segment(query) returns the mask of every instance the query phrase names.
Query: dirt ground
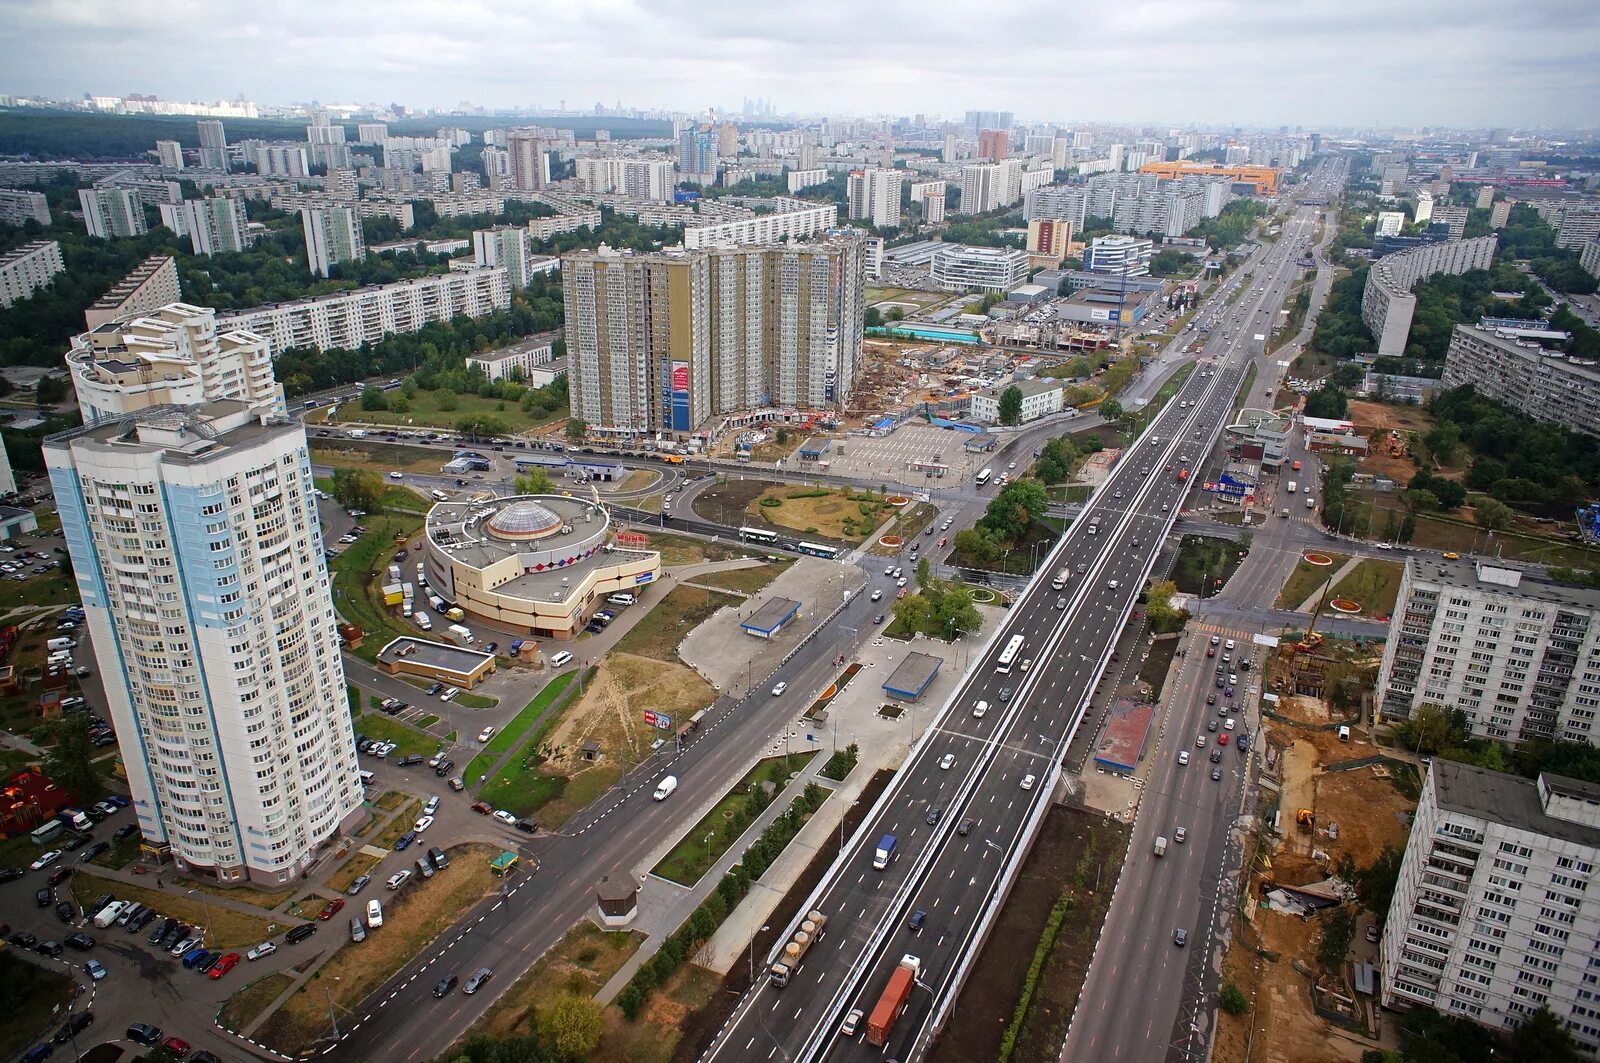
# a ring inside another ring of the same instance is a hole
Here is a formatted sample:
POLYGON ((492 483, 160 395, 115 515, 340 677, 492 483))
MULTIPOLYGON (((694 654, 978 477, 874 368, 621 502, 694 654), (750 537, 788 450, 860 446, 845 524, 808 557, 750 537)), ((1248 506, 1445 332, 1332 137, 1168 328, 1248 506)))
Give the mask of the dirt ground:
POLYGON ((1434 419, 1424 408, 1409 406, 1394 406, 1372 402, 1352 400, 1348 404, 1347 419, 1361 427, 1377 429, 1396 429, 1425 432, 1430 431, 1434 426, 1434 419))
POLYGON ((698 492, 692 500, 692 511, 703 519, 729 525, 742 525, 750 522, 745 510, 764 492, 774 486, 774 482, 751 478, 729 479, 721 483, 714 484, 698 492))
POLYGON ((1056 944, 1046 962, 1012 1058, 1019 1060, 1056 1059, 1086 975, 1126 848, 1128 827, 1095 813, 1059 806, 1052 809, 945 1028, 928 1055, 934 1063, 955 1063, 996 1058, 1001 1040, 1012 1017, 1041 933, 1064 889, 1069 892, 1075 905, 1063 923, 1056 944))

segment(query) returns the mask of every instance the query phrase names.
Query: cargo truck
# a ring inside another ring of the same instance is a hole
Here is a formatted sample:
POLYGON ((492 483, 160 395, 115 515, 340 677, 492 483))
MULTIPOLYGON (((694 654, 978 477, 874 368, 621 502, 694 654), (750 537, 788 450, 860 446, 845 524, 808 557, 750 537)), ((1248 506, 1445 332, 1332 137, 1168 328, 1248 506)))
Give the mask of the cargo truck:
POLYGON ((1163 836, 1157 836, 1154 843, 1154 852, 1155 856, 1160 857, 1164 856, 1167 846, 1167 839, 1163 836))
POLYGON ((1052 581, 1052 589, 1059 591, 1064 588, 1070 577, 1070 569, 1064 568, 1056 575, 1052 581))
POLYGON ((908 954, 903 956, 899 964, 891 975, 885 988, 869 1017, 866 1036, 866 1043, 879 1047, 886 1045, 891 1028, 904 1011, 921 966, 920 959, 913 955, 908 954))
POLYGON ((873 866, 875 870, 886 870, 889 864, 897 855, 897 838, 892 834, 884 834, 881 839, 875 851, 873 866))
POLYGON ((780 958, 769 967, 769 980, 776 986, 786 986, 797 969, 803 957, 813 943, 821 937, 828 918, 821 911, 813 910, 806 917, 785 946, 780 958))
POLYGON ((1292 494, 1296 493, 1297 487, 1297 481, 1289 480, 1286 485, 1286 489, 1287 493, 1292 494))

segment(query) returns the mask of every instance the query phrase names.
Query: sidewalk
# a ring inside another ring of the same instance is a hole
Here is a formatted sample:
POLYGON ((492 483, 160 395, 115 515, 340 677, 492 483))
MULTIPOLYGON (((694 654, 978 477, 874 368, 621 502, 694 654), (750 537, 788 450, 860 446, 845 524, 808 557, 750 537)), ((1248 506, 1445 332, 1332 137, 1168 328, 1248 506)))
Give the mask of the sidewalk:
MULTIPOLYGON (((1329 579, 1324 581, 1324 585, 1330 588, 1336 585, 1347 576, 1365 559, 1361 556, 1357 555, 1349 558, 1329 579)), ((1323 593, 1324 587, 1320 586, 1305 601, 1300 603, 1294 611, 1301 613, 1309 613, 1314 609, 1323 593)))
MULTIPOLYGON (((609 1004, 643 964, 657 952, 666 938, 680 927, 722 880, 732 866, 741 860, 745 851, 790 804, 810 781, 832 787, 831 781, 819 779, 816 774, 828 759, 819 752, 785 789, 729 847, 691 889, 649 874, 649 870, 676 845, 682 835, 673 835, 657 846, 635 870, 641 883, 639 916, 630 928, 647 934, 648 938, 596 995, 601 1004, 609 1004)), ((718 795, 714 800, 694 812, 695 823, 723 796, 718 795)), ((784 861, 793 847, 793 842, 769 871, 769 875, 784 861)), ((772 896, 774 905, 781 894, 772 896)))

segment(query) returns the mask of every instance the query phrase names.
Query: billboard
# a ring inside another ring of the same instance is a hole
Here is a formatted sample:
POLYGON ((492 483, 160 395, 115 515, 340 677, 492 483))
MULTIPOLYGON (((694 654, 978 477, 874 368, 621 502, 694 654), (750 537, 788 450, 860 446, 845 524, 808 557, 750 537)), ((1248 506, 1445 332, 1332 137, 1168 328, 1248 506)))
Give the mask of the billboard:
POLYGON ((690 371, 688 362, 675 360, 670 363, 670 428, 676 431, 689 431, 692 426, 690 422, 690 371))

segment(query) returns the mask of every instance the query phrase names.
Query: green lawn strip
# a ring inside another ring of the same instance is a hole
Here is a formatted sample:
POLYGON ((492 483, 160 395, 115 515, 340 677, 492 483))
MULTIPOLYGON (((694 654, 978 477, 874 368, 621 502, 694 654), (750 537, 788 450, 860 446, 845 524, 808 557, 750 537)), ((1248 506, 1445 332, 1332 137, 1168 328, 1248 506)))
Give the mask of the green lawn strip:
POLYGON ((368 714, 356 720, 354 726, 357 732, 367 737, 396 742, 397 748, 388 756, 391 760, 402 756, 415 755, 430 756, 438 750, 439 742, 434 736, 420 733, 398 721, 382 715, 368 714))
POLYGON ((762 799, 752 791, 769 781, 777 787, 773 798, 778 800, 791 774, 803 770, 813 754, 771 757, 760 761, 692 828, 656 866, 651 873, 686 886, 693 886, 735 842, 771 802, 762 799))
POLYGON ((394 514, 370 517, 369 531, 330 563, 336 608, 346 620, 361 627, 365 636, 361 645, 352 652, 368 662, 376 660, 378 652, 394 638, 415 634, 414 630, 404 626, 388 612, 377 592, 377 583, 386 578, 386 559, 395 547, 395 535, 403 530, 409 536, 423 524, 421 515, 394 514))
MULTIPOLYGON (((561 719, 561 711, 551 711, 520 748, 520 756, 511 757, 479 790, 477 796, 499 808, 520 816, 529 816, 550 801, 563 795, 568 779, 564 776, 544 775, 537 773, 538 753, 547 737, 561 719)), ((565 695, 577 689, 570 683, 568 689, 556 695, 555 702, 560 703, 565 695)), ((477 776, 465 776, 470 784, 475 782, 477 776)))
POLYGON ((463 778, 475 779, 495 764, 501 756, 508 752, 523 739, 525 732, 545 709, 561 694, 573 680, 578 673, 569 671, 556 676, 539 691, 527 704, 484 748, 469 764, 463 778))
POLYGON ((70 1002, 74 986, 72 979, 54 971, 19 958, 9 952, 0 952, 0 978, 8 988, 6 1023, 0 1025, 0 1056, 8 1058, 34 1041, 52 1022, 55 1009, 70 1002))
POLYGON ((1369 616, 1388 615, 1394 608, 1403 569, 1399 563, 1369 558, 1361 561, 1347 576, 1334 586, 1330 597, 1353 600, 1360 604, 1364 613, 1369 616))
POLYGON ((677 647, 688 633, 723 606, 734 605, 743 600, 730 595, 681 585, 674 588, 615 645, 614 650, 665 661, 678 661, 677 647))
POLYGON ((459 704, 468 708, 484 709, 493 707, 498 704, 498 699, 493 697, 474 694, 463 691, 454 700, 459 704))
POLYGON ((421 729, 426 729, 437 723, 439 719, 438 715, 428 714, 416 721, 414 725, 421 729))
POLYGON ((1348 556, 1324 551, 1325 555, 1332 558, 1332 564, 1327 566, 1313 565, 1303 559, 1299 561, 1287 580, 1277 602, 1277 608, 1296 609, 1311 596, 1319 591, 1329 578, 1348 560, 1348 556))

